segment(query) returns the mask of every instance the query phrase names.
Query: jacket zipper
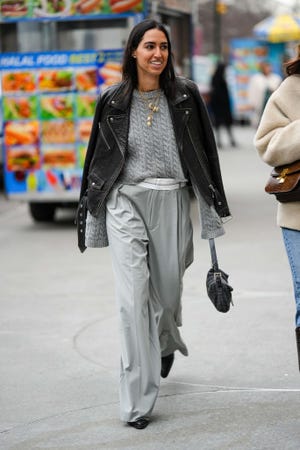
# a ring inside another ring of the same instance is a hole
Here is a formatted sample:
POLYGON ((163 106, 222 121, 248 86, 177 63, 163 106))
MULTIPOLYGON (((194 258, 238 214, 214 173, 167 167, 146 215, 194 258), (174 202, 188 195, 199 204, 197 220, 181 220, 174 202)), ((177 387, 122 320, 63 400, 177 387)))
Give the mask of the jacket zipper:
MULTIPOLYGON (((108 185, 106 191, 107 193, 102 200, 97 206, 97 210, 96 208, 97 213, 101 208, 107 196, 116 180, 120 174, 123 166, 124 164, 124 160, 122 152, 120 150, 120 154, 122 155, 122 160, 119 166, 118 167, 116 175, 111 179, 111 183, 109 184, 108 185)), ((111 128, 111 131, 113 134, 116 140, 117 143, 118 141, 116 138, 114 131, 111 128)), ((128 136, 128 133, 127 134, 128 136)), ((126 153, 126 150, 125 151, 126 153)))
POLYGON ((107 147, 108 150, 110 150, 110 146, 102 130, 100 122, 98 124, 99 130, 107 147))
MULTIPOLYGON (((207 185, 211 192, 211 196, 213 200, 215 199, 216 195, 215 193, 216 191, 214 187, 210 181, 205 169, 204 170, 203 165, 199 156, 195 150, 196 157, 203 172, 206 182, 206 187, 207 185)), ((193 144, 193 140, 191 136, 189 128, 187 126, 190 140, 193 144)), ((204 183, 201 184, 204 186, 204 183)))

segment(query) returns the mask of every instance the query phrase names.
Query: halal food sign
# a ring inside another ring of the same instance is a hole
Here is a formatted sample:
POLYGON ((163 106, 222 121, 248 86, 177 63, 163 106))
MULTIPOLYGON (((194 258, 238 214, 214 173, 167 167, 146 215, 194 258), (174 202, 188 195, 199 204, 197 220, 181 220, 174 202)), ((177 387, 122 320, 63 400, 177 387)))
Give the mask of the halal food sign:
POLYGON ((10 195, 38 195, 42 192, 62 194, 62 192, 80 189, 82 171, 91 130, 96 103, 100 92, 121 80, 121 65, 123 49, 114 49, 101 51, 25 53, 5 54, 0 55, 1 86, 3 95, 0 101, 3 120, 4 177, 6 193, 10 195))
POLYGON ((0 0, 0 21, 40 20, 57 20, 76 19, 80 16, 100 16, 100 18, 107 18, 112 15, 117 15, 126 16, 144 12, 144 0, 0 0))

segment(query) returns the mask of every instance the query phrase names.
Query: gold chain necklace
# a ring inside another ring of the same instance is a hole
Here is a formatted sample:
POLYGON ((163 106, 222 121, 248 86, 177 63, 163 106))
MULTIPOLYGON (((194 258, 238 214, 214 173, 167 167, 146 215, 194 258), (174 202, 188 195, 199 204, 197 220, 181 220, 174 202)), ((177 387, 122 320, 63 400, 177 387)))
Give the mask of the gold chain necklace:
POLYGON ((158 112, 159 110, 159 103, 161 94, 161 90, 159 90, 154 99, 147 99, 144 95, 142 91, 138 91, 141 98, 145 104, 149 111, 146 122, 148 127, 152 126, 153 119, 154 113, 158 112))

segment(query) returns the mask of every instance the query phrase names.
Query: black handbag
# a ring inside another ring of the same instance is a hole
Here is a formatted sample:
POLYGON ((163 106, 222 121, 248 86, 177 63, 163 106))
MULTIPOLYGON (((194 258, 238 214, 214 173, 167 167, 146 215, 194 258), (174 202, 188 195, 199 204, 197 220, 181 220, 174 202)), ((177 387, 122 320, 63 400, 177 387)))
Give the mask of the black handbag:
POLYGON ((224 313, 228 312, 231 304, 233 305, 232 297, 232 293, 233 289, 228 283, 228 275, 223 271, 219 268, 218 263, 215 245, 214 239, 209 239, 210 250, 211 254, 212 268, 208 272, 207 276, 206 281, 207 294, 217 310, 224 313))

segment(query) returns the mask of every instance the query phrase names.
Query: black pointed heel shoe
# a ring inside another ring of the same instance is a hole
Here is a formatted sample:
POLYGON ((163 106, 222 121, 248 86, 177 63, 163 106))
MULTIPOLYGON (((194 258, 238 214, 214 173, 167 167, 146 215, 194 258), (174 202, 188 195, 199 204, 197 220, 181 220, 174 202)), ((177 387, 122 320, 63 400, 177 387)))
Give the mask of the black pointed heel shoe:
POLYGON ((173 353, 169 355, 161 358, 161 376, 162 378, 166 378, 168 375, 174 362, 174 353, 173 353))
POLYGON ((131 422, 127 422, 129 426, 131 426, 137 429, 143 429, 147 427, 149 423, 149 419, 144 417, 141 417, 136 420, 131 422))

